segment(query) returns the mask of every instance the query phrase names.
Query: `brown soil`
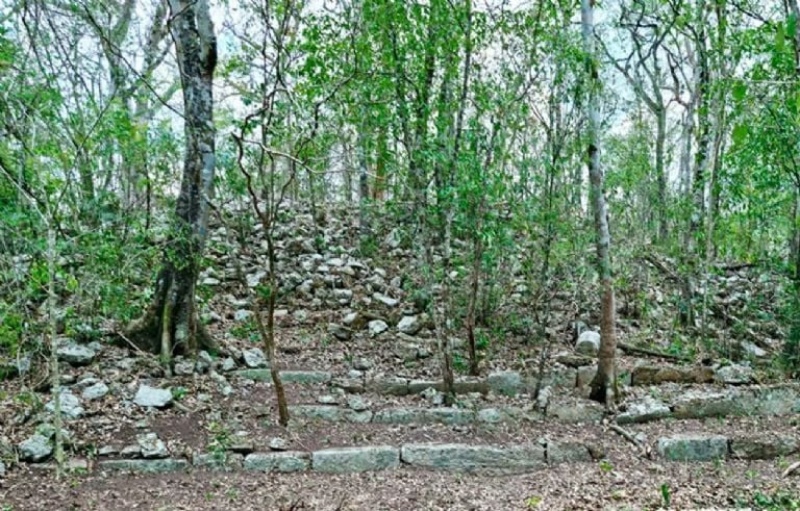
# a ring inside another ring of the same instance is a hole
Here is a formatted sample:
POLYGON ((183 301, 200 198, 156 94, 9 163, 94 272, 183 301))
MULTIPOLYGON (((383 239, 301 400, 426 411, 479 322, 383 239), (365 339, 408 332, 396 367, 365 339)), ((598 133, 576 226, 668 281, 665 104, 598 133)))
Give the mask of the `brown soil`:
POLYGON ((773 495, 778 492, 800 496, 800 478, 780 479, 781 466, 773 462, 729 462, 718 464, 662 464, 635 458, 618 459, 614 456, 606 464, 590 463, 563 465, 533 474, 490 478, 480 475, 450 474, 407 469, 361 474, 337 475, 304 474, 267 476, 253 473, 213 473, 198 471, 180 474, 145 476, 73 476, 56 483, 48 476, 36 472, 18 473, 0 491, 0 503, 15 511, 38 510, 125 510, 140 509, 166 511, 277 510, 299 509, 310 510, 450 510, 557 510, 655 509, 663 505, 661 485, 668 485, 672 506, 676 509, 705 507, 730 508, 751 503, 754 494, 773 495))

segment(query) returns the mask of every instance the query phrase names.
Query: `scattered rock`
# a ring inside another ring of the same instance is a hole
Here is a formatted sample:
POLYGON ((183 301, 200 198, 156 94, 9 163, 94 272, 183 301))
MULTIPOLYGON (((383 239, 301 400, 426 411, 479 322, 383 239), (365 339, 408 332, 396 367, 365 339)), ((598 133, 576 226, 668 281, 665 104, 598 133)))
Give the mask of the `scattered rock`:
POLYGON ((373 367, 373 362, 369 359, 362 357, 358 357, 353 363, 353 368, 360 371, 367 371, 373 367))
POLYGON ((195 370, 201 374, 205 373, 210 370, 214 367, 214 360, 208 352, 202 349, 197 355, 197 359, 195 363, 195 370))
POLYGON ((578 354, 593 357, 597 356, 600 347, 601 337, 599 333, 590 330, 586 330, 580 334, 575 346, 575 350, 578 354))
POLYGON ((352 301, 353 297, 353 291, 348 289, 335 289, 333 292, 333 296, 337 301, 340 305, 348 305, 352 301))
POLYGON ((60 360, 74 366, 82 366, 90 364, 94 359, 96 355, 95 351, 86 346, 78 344, 72 340, 67 338, 58 339, 58 346, 56 350, 57 355, 60 360))
POLYGON ((397 326, 398 330, 403 333, 409 335, 416 335, 422 328, 422 323, 418 316, 404 316, 399 322, 397 326))
POLYGON ((357 312, 351 312, 346 314, 342 321, 343 325, 355 330, 359 330, 363 328, 366 323, 366 318, 362 315, 357 312))
POLYGON ((53 447, 48 438, 39 434, 34 434, 19 444, 19 454, 22 461, 39 462, 48 458, 53 452, 53 447))
POLYGON ((739 343, 741 348, 745 354, 757 358, 764 358, 770 354, 765 350, 751 342, 743 340, 739 343))
POLYGON ((559 442, 547 441, 546 446, 548 463, 553 464, 563 463, 586 462, 592 461, 594 457, 590 449, 586 444, 579 442, 559 442))
POLYGON ((137 457, 141 456, 141 447, 137 444, 132 444, 125 446, 121 449, 119 453, 122 457, 127 458, 137 457))
POLYGON ((223 360, 221 367, 222 372, 228 372, 232 371, 236 369, 236 363, 234 359, 230 357, 228 357, 223 360))
MULTIPOLYGON (((55 428, 52 424, 48 423, 41 423, 36 428, 35 433, 44 437, 49 440, 53 441, 55 438, 55 428)), ((66 445, 71 444, 72 438, 71 434, 66 430, 62 428, 61 432, 61 436, 62 442, 66 445)))
POLYGON ((668 405, 649 396, 645 396, 641 401, 631 403, 626 411, 618 415, 616 420, 619 424, 642 423, 661 419, 669 416, 671 412, 668 405))
POLYGON ((270 440, 269 444, 269 448, 273 451, 286 451, 288 447, 287 441, 280 437, 275 437, 270 440))
POLYGON ((182 376, 190 375, 194 373, 195 365, 192 361, 180 358, 182 359, 176 359, 173 370, 174 370, 175 375, 182 376))
POLYGON ((390 297, 380 293, 374 293, 372 298, 386 306, 391 308, 395 307, 399 304, 399 300, 390 297))
POLYGON ((435 406, 441 406, 444 401, 444 395, 435 388, 433 387, 428 387, 421 392, 421 396, 429 402, 435 406))
POLYGON ((337 399, 333 396, 328 394, 329 395, 321 395, 317 397, 317 402, 324 405, 333 405, 337 403, 337 399))
POLYGON ((352 333, 350 329, 342 325, 336 324, 330 324, 327 331, 337 339, 341 341, 348 341, 350 338, 352 333))
POLYGON ((245 309, 239 309, 234 312, 234 320, 238 322, 241 322, 246 320, 252 316, 252 311, 245 309))
POLYGON ((391 249, 397 249, 402 242, 402 236, 399 229, 395 228, 385 237, 383 242, 385 246, 391 249))
POLYGON ((173 400, 172 392, 168 389, 161 389, 142 384, 139 388, 134 398, 134 403, 142 407, 146 407, 163 408, 169 406, 173 400))
POLYGON ((6 471, 6 466, 4 462, 2 461, 0 461, 0 478, 1 478, 5 477, 6 471))
POLYGON ((369 332, 371 336, 375 337, 388 330, 388 325, 385 321, 381 320, 373 320, 368 323, 369 332))
POLYGON ((260 348, 251 348, 243 351, 243 356, 245 365, 249 368, 253 369, 267 367, 267 360, 263 352, 260 348))
POLYGON ((156 433, 145 433, 147 434, 137 436, 137 441, 142 456, 147 459, 159 459, 166 458, 170 455, 164 442, 160 439, 158 437, 156 433))
MULTIPOLYGON (((80 399, 69 391, 67 390, 63 390, 60 395, 60 407, 62 416, 68 419, 79 419, 85 412, 84 408, 81 405, 80 399)), ((55 410, 55 401, 51 400, 44 408, 53 414, 55 410)))
POLYGON ((353 410, 359 412, 367 410, 369 408, 369 404, 359 395, 355 395, 348 398, 348 407, 353 410))

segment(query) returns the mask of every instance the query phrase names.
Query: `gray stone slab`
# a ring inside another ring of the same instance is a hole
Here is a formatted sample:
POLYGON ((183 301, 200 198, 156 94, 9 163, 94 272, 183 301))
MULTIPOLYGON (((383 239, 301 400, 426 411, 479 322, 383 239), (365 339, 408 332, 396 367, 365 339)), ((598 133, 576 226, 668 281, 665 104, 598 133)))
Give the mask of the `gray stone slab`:
POLYGON ((781 457, 790 456, 800 452, 800 439, 792 436, 782 435, 765 435, 756 437, 736 437, 731 439, 730 446, 731 455, 735 458, 753 460, 769 460, 781 457))
POLYGON ((506 473, 517 473, 541 469, 546 467, 544 447, 536 445, 528 446, 499 447, 461 444, 407 444, 401 447, 401 458, 404 463, 417 467, 460 472, 472 472, 485 470, 506 473))
POLYGON ((587 462, 593 459, 590 451, 587 445, 583 443, 577 442, 548 441, 546 446, 547 452, 547 460, 548 464, 570 463, 579 462, 587 462))
POLYGON ((370 446, 368 447, 355 447, 335 448, 312 452, 312 469, 317 472, 334 473, 349 473, 382 470, 398 467, 400 462, 400 450, 391 446, 370 446))
POLYGON ((236 453, 221 452, 217 453, 194 453, 192 461, 192 466, 199 468, 205 468, 213 470, 230 471, 236 470, 242 467, 244 455, 236 453))
POLYGON ((140 473, 165 473, 186 470, 190 467, 188 460, 167 458, 168 459, 142 460, 125 459, 113 460, 106 460, 98 462, 99 468, 106 470, 113 470, 140 473))
POLYGON ((658 453, 668 461, 712 461, 725 458, 728 453, 728 438, 720 435, 681 434, 670 437, 663 437, 658 440, 657 445, 658 453))
POLYGON ((311 465, 310 454, 303 452, 286 451, 284 452, 260 453, 254 453, 245 457, 243 465, 244 469, 250 471, 273 472, 289 473, 292 472, 300 472, 308 470, 311 465))

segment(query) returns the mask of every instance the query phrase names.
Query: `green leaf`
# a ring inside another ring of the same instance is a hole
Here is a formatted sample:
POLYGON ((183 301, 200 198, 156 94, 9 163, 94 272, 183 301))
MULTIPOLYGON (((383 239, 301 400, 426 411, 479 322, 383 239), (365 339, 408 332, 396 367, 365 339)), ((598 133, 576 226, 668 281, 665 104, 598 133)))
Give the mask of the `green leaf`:
POLYGON ((738 124, 733 128, 732 136, 734 144, 738 145, 743 143, 748 135, 749 130, 747 126, 743 124, 738 124))
POLYGON ((740 102, 744 100, 747 94, 747 85, 742 81, 738 81, 734 84, 732 93, 735 101, 740 102))
POLYGON ((785 49, 785 39, 786 33, 783 26, 783 23, 779 23, 776 28, 775 47, 776 53, 779 54, 783 53, 785 49))

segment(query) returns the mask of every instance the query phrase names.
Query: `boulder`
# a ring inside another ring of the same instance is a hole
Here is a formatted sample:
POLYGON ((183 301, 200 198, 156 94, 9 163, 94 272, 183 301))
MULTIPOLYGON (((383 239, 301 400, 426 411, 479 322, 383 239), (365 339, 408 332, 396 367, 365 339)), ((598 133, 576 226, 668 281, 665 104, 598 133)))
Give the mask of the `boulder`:
POLYGON ((134 403, 142 407, 164 408, 170 405, 173 400, 172 392, 168 389, 161 389, 142 384, 139 388, 134 398, 134 403))
POLYGON ((600 333, 588 330, 580 334, 575 346, 575 351, 579 354, 592 357, 597 356, 600 346, 601 340, 600 333))

